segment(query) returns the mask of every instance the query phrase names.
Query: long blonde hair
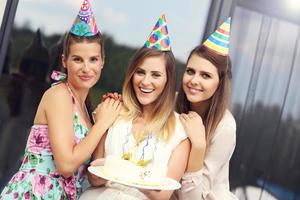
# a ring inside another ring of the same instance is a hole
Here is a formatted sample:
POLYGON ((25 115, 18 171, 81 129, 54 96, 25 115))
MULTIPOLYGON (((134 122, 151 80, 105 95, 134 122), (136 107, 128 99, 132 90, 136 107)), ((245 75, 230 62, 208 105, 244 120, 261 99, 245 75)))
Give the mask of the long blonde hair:
POLYGON ((150 116, 150 120, 145 124, 147 124, 144 128, 143 132, 139 133, 138 137, 143 137, 147 133, 157 133, 160 139, 168 140, 174 132, 175 128, 175 116, 174 112, 175 102, 176 80, 175 59, 173 53, 170 51, 163 52, 154 49, 142 48, 135 53, 130 62, 127 71, 123 87, 122 95, 125 109, 121 114, 121 118, 124 118, 130 120, 136 118, 142 114, 142 106, 139 102, 134 91, 132 82, 133 76, 139 66, 143 63, 146 58, 152 57, 163 56, 166 64, 167 80, 165 87, 161 94, 154 103, 154 107, 150 116))
MULTIPOLYGON (((187 61, 188 62, 192 55, 196 55, 201 57, 211 62, 217 68, 220 81, 217 89, 211 98, 209 106, 206 108, 206 112, 203 120, 206 131, 206 138, 207 142, 211 142, 210 141, 216 128, 223 117, 225 112, 228 107, 230 94, 231 94, 231 80, 232 76, 231 69, 231 62, 229 56, 223 56, 219 55, 214 52, 210 51, 209 49, 204 46, 198 46, 192 50, 187 61)), ((181 87, 179 91, 177 100, 176 104, 176 108, 179 113, 188 113, 191 109, 190 103, 187 98, 185 94, 181 84, 181 87)))

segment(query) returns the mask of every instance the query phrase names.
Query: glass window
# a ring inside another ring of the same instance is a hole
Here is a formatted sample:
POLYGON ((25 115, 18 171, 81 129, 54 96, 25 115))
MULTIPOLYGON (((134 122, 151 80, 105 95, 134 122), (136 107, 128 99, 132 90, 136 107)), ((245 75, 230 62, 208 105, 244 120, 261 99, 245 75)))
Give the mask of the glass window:
POLYGON ((300 72, 300 53, 299 49, 300 29, 299 24, 270 16, 242 7, 236 7, 233 21, 231 43, 231 53, 233 64, 233 86, 232 107, 237 120, 237 144, 231 164, 231 183, 234 188, 239 188, 239 199, 258 199, 262 200, 273 199, 299 199, 300 194, 299 187, 300 174, 299 169, 300 159, 299 155, 300 133, 299 123, 300 119, 300 99, 299 80, 297 76, 300 72))

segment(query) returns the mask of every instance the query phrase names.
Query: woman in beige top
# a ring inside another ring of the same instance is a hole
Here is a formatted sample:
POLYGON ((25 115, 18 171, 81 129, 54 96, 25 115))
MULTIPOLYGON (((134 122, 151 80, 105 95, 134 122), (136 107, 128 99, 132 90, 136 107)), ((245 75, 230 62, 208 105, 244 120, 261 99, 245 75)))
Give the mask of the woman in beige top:
POLYGON ((221 49, 214 49, 216 45, 211 45, 206 41, 203 45, 196 47, 190 54, 182 81, 182 87, 178 94, 177 105, 177 110, 180 114, 180 119, 187 133, 191 143, 191 149, 186 172, 182 179, 182 188, 173 195, 173 199, 204 200, 229 200, 238 199, 230 192, 229 183, 229 162, 235 147, 236 137, 236 126, 234 118, 227 108, 230 94, 231 74, 231 65, 228 53, 228 43, 224 51, 217 51, 221 49))

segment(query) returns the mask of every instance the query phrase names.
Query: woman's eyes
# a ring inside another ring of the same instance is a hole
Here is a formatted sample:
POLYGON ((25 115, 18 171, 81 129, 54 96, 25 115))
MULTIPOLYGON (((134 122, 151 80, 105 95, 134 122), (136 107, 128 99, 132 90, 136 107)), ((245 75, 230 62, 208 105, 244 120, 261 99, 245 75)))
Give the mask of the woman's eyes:
POLYGON ((202 76, 204 79, 207 79, 211 77, 209 74, 205 73, 203 73, 202 76))
MULTIPOLYGON (((160 73, 156 72, 152 72, 151 75, 153 78, 158 78, 162 76, 160 73)), ((137 70, 135 73, 139 75, 146 75, 146 72, 143 70, 137 70)))
POLYGON ((159 73, 152 73, 152 76, 155 78, 161 77, 161 74, 159 73))
POLYGON ((77 57, 73 58, 73 61, 77 62, 81 62, 83 60, 81 59, 82 58, 77 57))
POLYGON ((195 74, 195 71, 191 69, 187 69, 186 72, 188 75, 191 75, 195 74))
MULTIPOLYGON (((79 57, 75 57, 74 56, 73 61, 78 62, 83 62, 83 59, 79 57)), ((93 57, 89 59, 91 63, 92 62, 97 62, 99 59, 97 57, 93 57)))
POLYGON ((98 60, 98 58, 96 57, 94 57, 90 59, 92 62, 97 62, 98 60))
POLYGON ((142 75, 146 73, 142 70, 136 70, 136 72, 138 75, 142 75))
MULTIPOLYGON (((211 75, 205 72, 201 72, 200 75, 203 79, 207 79, 211 78, 211 75)), ((188 68, 187 70, 186 68, 186 73, 189 75, 194 75, 196 73, 195 70, 188 68)))

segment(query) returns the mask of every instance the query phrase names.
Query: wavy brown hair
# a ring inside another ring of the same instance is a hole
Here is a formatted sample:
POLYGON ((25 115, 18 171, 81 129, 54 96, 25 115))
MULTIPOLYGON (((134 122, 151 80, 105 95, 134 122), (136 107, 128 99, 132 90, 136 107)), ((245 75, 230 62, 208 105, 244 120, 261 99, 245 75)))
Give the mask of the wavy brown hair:
POLYGON ((176 80, 175 59, 173 53, 170 51, 159 51, 154 49, 144 48, 140 48, 134 55, 130 61, 128 68, 123 86, 122 94, 125 108, 125 112, 121 115, 128 119, 134 119, 139 116, 142 112, 142 106, 139 102, 134 91, 132 82, 133 76, 139 66, 143 63, 146 58, 163 56, 165 60, 166 71, 167 75, 167 81, 164 89, 161 94, 153 104, 154 104, 153 110, 150 114, 150 121, 148 121, 146 126, 142 134, 151 132, 158 133, 160 138, 168 140, 174 132, 175 128, 175 117, 174 113, 175 103, 176 80))
MULTIPOLYGON (((231 62, 229 56, 223 56, 216 53, 210 50, 206 46, 201 45, 194 48, 191 52, 188 58, 187 64, 192 55, 196 55, 201 57, 207 60, 213 64, 217 68, 219 77, 219 84, 217 89, 211 98, 209 105, 206 109, 205 116, 204 114, 203 120, 206 132, 206 139, 209 145, 209 143, 217 126, 221 120, 225 112, 228 107, 231 90, 231 81, 232 77, 231 68, 231 62)), ((176 108, 179 113, 187 113, 191 110, 191 106, 185 94, 182 85, 179 91, 177 100, 176 104, 176 108)))

